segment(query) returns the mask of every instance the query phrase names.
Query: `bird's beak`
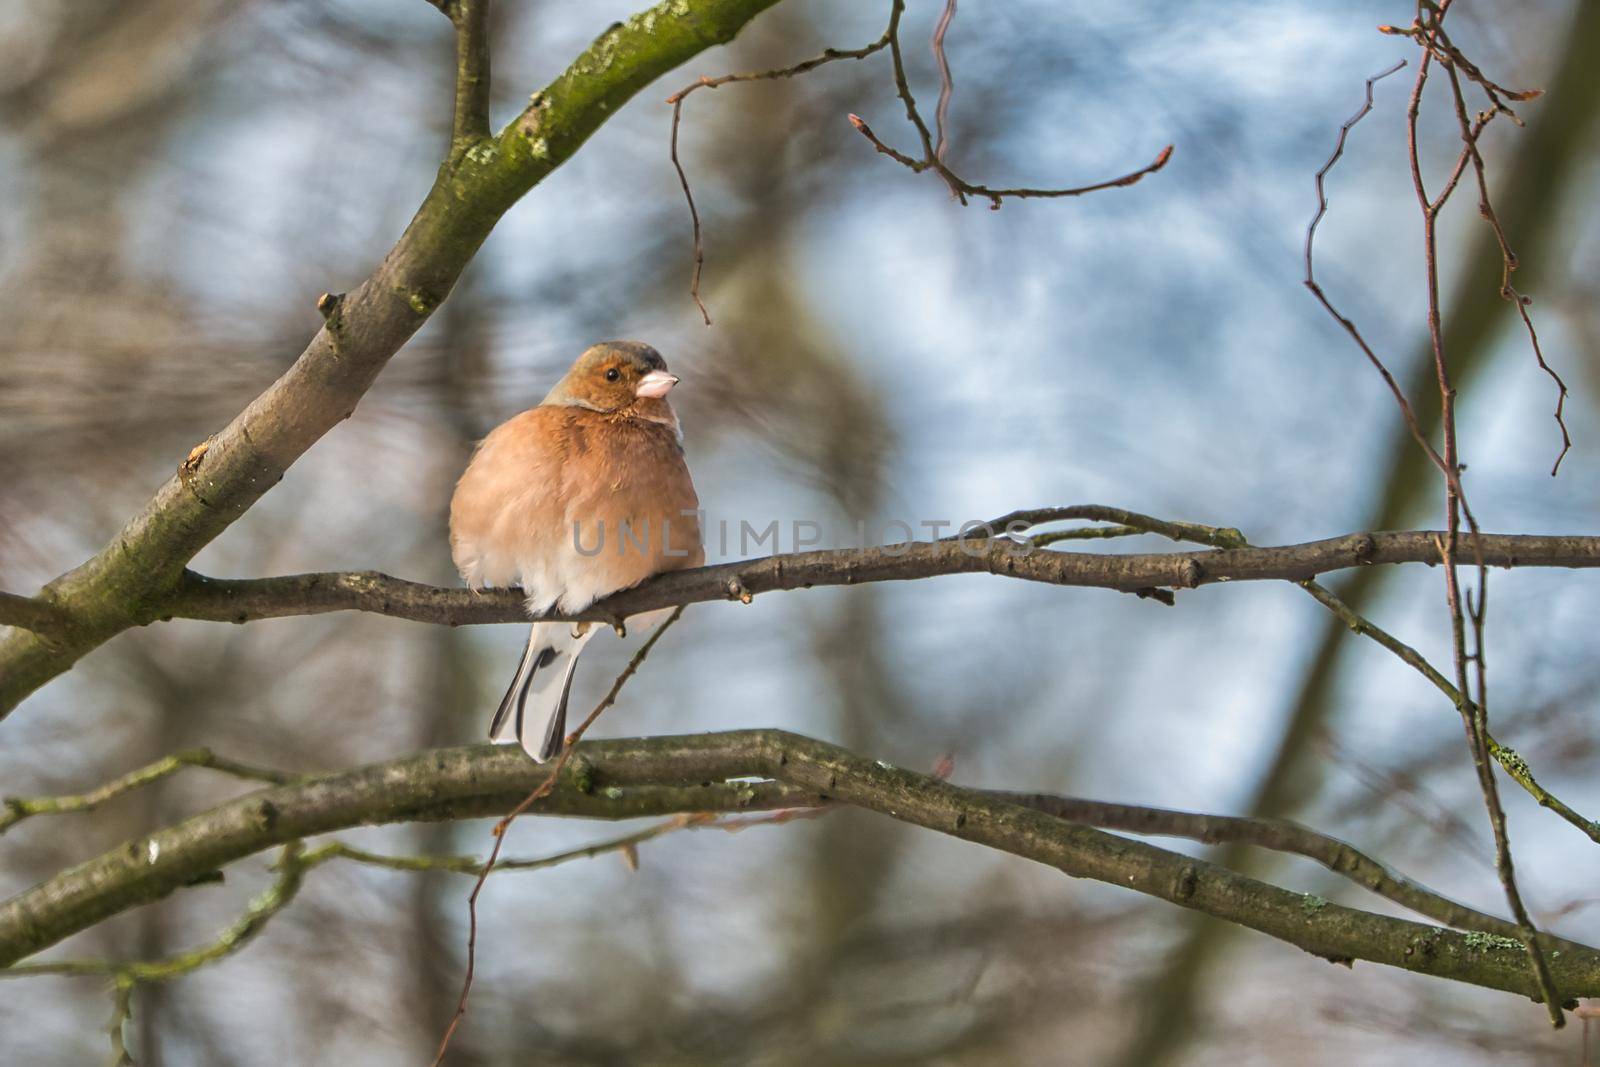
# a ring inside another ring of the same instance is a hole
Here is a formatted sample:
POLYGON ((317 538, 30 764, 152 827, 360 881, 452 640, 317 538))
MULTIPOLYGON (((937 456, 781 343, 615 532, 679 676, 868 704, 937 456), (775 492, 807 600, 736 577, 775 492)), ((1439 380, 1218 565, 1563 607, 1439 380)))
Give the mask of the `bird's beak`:
POLYGON ((636 397, 645 398, 663 398, 679 382, 680 378, 663 371, 651 371, 641 378, 636 389, 636 397))

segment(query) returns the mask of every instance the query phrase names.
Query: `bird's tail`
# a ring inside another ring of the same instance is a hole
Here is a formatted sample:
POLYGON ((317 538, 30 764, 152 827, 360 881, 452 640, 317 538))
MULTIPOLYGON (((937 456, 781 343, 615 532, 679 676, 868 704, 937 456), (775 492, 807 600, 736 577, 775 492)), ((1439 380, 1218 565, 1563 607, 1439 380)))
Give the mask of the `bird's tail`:
POLYGON ((490 739, 496 743, 520 742, 524 750, 537 762, 544 762, 559 752, 564 742, 567 702, 574 669, 583 647, 596 631, 593 626, 560 622, 532 624, 527 646, 517 671, 499 706, 490 728, 490 739))

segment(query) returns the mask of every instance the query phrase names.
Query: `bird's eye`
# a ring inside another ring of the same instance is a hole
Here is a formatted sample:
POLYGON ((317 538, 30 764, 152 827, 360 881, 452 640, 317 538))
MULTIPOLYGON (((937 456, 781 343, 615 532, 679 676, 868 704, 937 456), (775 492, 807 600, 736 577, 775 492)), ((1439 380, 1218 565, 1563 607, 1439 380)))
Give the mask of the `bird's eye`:
POLYGON ((607 381, 616 382, 620 377, 620 372, 618 368, 612 367, 606 371, 605 376, 607 381))

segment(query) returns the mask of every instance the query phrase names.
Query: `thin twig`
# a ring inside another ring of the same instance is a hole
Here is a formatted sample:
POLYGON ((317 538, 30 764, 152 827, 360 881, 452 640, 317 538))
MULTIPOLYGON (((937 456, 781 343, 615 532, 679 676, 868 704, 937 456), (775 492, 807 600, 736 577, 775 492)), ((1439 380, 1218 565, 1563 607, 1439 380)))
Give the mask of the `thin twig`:
MULTIPOLYGON (((489 866, 490 873, 539 871, 580 860, 617 852, 630 853, 640 845, 683 830, 710 829, 733 833, 755 826, 783 824, 797 819, 819 817, 831 809, 824 806, 813 808, 788 808, 762 815, 743 817, 721 816, 713 812, 684 812, 642 830, 545 856, 525 859, 497 859, 489 866)), ((441 872, 478 876, 487 864, 483 857, 456 855, 393 855, 376 853, 336 841, 307 852, 303 864, 307 869, 335 859, 391 870, 416 873, 441 872)))
POLYGON ((50 814, 74 814, 92 811, 100 805, 123 794, 164 779, 187 767, 207 768, 242 779, 280 785, 295 780, 298 776, 217 756, 209 748, 196 748, 175 753, 123 775, 92 790, 78 794, 27 798, 10 796, 0 800, 0 835, 28 817, 50 814))
POLYGON ((922 158, 915 158, 894 148, 881 139, 858 114, 848 115, 849 122, 880 152, 916 173, 932 170, 940 176, 956 200, 966 206, 969 196, 988 199, 992 210, 998 210, 1005 199, 1051 198, 1074 197, 1101 190, 1133 185, 1147 175, 1163 168, 1172 156, 1173 144, 1166 145, 1149 164, 1116 178, 1074 188, 996 188, 972 183, 960 177, 944 163, 943 112, 948 103, 948 92, 953 83, 949 76, 947 63, 943 62, 943 32, 954 12, 954 2, 946 8, 935 37, 936 54, 941 58, 942 90, 936 118, 939 130, 937 143, 917 107, 906 71, 899 39, 899 22, 904 10, 904 0, 892 0, 890 25, 886 35, 893 63, 897 94, 903 103, 907 118, 922 145, 922 158))
POLYGON ((252 900, 242 914, 213 940, 197 948, 157 960, 125 962, 94 959, 65 960, 17 964, 0 970, 0 979, 48 975, 69 976, 108 974, 134 982, 163 981, 181 976, 238 951, 262 930, 269 921, 291 903, 301 887, 305 870, 303 843, 296 841, 284 846, 273 868, 279 873, 273 884, 252 900))
MULTIPOLYGON (((571 862, 631 848, 676 831, 707 826, 718 819, 713 813, 683 813, 643 830, 538 858, 497 860, 488 865, 490 873, 541 870, 571 862)), ((441 872, 476 875, 482 873, 486 865, 485 859, 477 856, 392 855, 375 853, 337 841, 317 848, 306 855, 308 868, 336 858, 392 870, 414 872, 441 872)))
POLYGON ((678 152, 678 138, 684 100, 693 92, 705 88, 714 89, 726 84, 791 78, 808 72, 830 62, 843 59, 862 59, 879 51, 888 45, 890 39, 888 30, 875 41, 857 49, 841 49, 829 48, 819 55, 790 66, 759 72, 731 73, 716 77, 703 76, 665 99, 673 108, 669 141, 671 161, 679 178, 691 215, 693 234, 694 266, 690 291, 706 325, 711 326, 712 320, 699 292, 704 260, 703 228, 689 182, 678 152))
POLYGON ((1328 203, 1325 191, 1325 177, 1342 157, 1350 131, 1372 111, 1374 104, 1374 89, 1375 83, 1396 73, 1407 65, 1406 60, 1402 59, 1386 69, 1366 79, 1364 101, 1358 110, 1341 125, 1330 157, 1316 173, 1314 179, 1318 202, 1317 211, 1308 226, 1305 247, 1306 272, 1309 285, 1314 273, 1312 251, 1315 232, 1326 214, 1328 203))
POLYGON ((1442 24, 1442 19, 1437 19, 1425 26, 1419 16, 1409 27, 1403 28, 1385 25, 1377 27, 1380 33, 1410 37, 1430 52, 1446 67, 1457 69, 1483 89, 1495 113, 1504 114, 1519 126, 1523 125, 1521 119, 1504 101, 1508 99, 1520 102, 1530 101, 1543 95, 1542 89, 1512 90, 1492 81, 1452 43, 1442 24))
POLYGON ((1551 469, 1551 476, 1555 477, 1565 456, 1572 446, 1572 441, 1564 420, 1564 404, 1569 390, 1561 375, 1546 362, 1538 337, 1527 309, 1530 298, 1522 296, 1513 288, 1507 285, 1506 290, 1525 326, 1537 364, 1553 381, 1557 388, 1557 400, 1553 415, 1562 435, 1562 447, 1551 469))
POLYGON ((132 998, 136 981, 119 973, 114 979, 111 992, 112 1012, 107 1026, 111 1049, 110 1067, 134 1067, 134 1061, 126 1043, 126 1025, 132 1021, 132 998))
POLYGON ((1391 393, 1414 440, 1437 468, 1445 470, 1444 462, 1427 438, 1412 407, 1398 383, 1383 361, 1370 346, 1354 322, 1338 310, 1314 275, 1314 236, 1329 207, 1324 185, 1328 174, 1343 155, 1349 133, 1373 108, 1373 92, 1375 83, 1397 72, 1407 64, 1403 59, 1394 65, 1366 79, 1364 102, 1356 112, 1341 125, 1332 154, 1314 177, 1318 207, 1307 229, 1304 254, 1306 273, 1303 283, 1327 312, 1348 334, 1380 376, 1391 393))
POLYGON ((1149 530, 1132 526, 1113 525, 1097 527, 1082 527, 1029 535, 1028 540, 1031 545, 1040 548, 1067 541, 1109 539, 1150 534, 1149 530))
POLYGON ((712 320, 699 292, 704 260, 704 251, 702 225, 688 180, 678 154, 678 136, 683 98, 680 94, 672 101, 673 113, 669 142, 671 159, 681 183, 691 215, 693 234, 693 268, 690 292, 706 326, 712 325, 712 320))
POLYGON ((946 126, 948 110, 954 87, 953 78, 945 49, 945 38, 957 9, 957 0, 947 0, 932 36, 932 49, 940 74, 941 89, 936 108, 936 128, 937 134, 934 158, 942 163, 945 158, 947 147, 946 126))
POLYGON ((1564 404, 1569 390, 1562 376, 1547 363, 1528 309, 1532 299, 1523 295, 1512 285, 1511 275, 1520 265, 1491 201, 1484 162, 1478 148, 1478 139, 1490 116, 1501 111, 1489 111, 1475 121, 1470 119, 1458 72, 1459 62, 1446 68, 1464 144, 1463 153, 1470 161, 1479 191, 1479 212, 1494 233, 1502 258, 1502 275, 1500 295, 1515 307, 1525 327, 1537 365, 1556 384, 1557 396, 1554 417, 1562 438, 1562 446, 1550 472, 1554 478, 1572 443, 1570 434, 1564 420, 1564 404))
POLYGON ((615 702, 623 686, 637 670, 661 636, 683 615, 684 607, 680 605, 655 630, 636 652, 607 693, 577 728, 566 737, 562 751, 546 777, 514 808, 498 822, 493 829, 494 843, 468 898, 469 931, 465 974, 457 1005, 432 1063, 436 1067, 442 1063, 450 1042, 465 1015, 474 977, 477 930, 477 900, 498 859, 507 831, 514 820, 534 803, 549 794, 574 753, 576 743, 605 710, 615 702))
MULTIPOLYGON (((1483 664, 1483 617, 1480 610, 1487 590, 1482 535, 1461 487, 1454 407, 1455 394, 1444 353, 1438 282, 1436 223, 1438 214, 1455 189, 1467 162, 1473 163, 1481 178, 1481 160, 1475 144, 1490 116, 1462 123, 1463 151, 1437 197, 1430 200, 1421 171, 1417 131, 1422 95, 1432 61, 1440 54, 1434 47, 1452 0, 1434 4, 1426 0, 1418 5, 1418 16, 1410 31, 1423 50, 1407 109, 1407 155, 1416 196, 1423 217, 1424 253, 1428 295, 1428 329, 1441 396, 1442 456, 1427 439, 1397 383, 1351 321, 1336 310, 1314 278, 1312 252, 1315 229, 1326 211, 1325 176, 1341 155, 1349 129, 1371 110, 1373 82, 1400 68, 1395 67, 1367 80, 1364 106, 1341 129, 1333 154, 1316 177, 1319 208, 1306 234, 1306 285, 1332 316, 1346 329, 1388 385, 1415 440, 1445 477, 1447 530, 1441 544, 1458 684, 1446 687, 1462 715, 1496 842, 1496 867, 1513 913, 1522 928, 1534 971, 1555 1026, 1563 1025, 1560 1002, 1514 881, 1504 818, 1490 764, 1492 753, 1487 727, 1483 664), (1474 618, 1480 686, 1477 700, 1472 699, 1468 690, 1466 636, 1454 556, 1461 518, 1468 524, 1479 569, 1479 611, 1474 618)), ((1321 587, 1312 582, 1301 583, 1316 596, 1321 587)), ((1371 625, 1361 620, 1350 624, 1360 632, 1371 625)), ((1449 56, 1443 58, 1454 79, 1455 64, 1449 56)))
MULTIPOLYGON (((1483 612, 1487 594, 1487 569, 1484 565, 1481 532, 1466 500, 1459 476, 1461 468, 1455 411, 1456 392, 1444 348, 1438 265, 1437 218, 1456 185, 1448 182, 1436 198, 1430 199, 1423 180, 1419 150, 1418 123, 1423 93, 1432 61, 1438 56, 1461 100, 1455 72, 1460 64, 1460 55, 1441 54, 1435 47, 1443 39, 1443 24, 1454 0, 1418 0, 1416 39, 1423 50, 1407 110, 1406 137, 1408 163, 1423 223, 1423 247, 1428 309, 1427 320, 1441 402, 1447 531, 1440 544, 1450 622, 1459 708, 1494 838, 1497 870, 1511 912, 1522 929, 1531 964, 1553 1025, 1560 1029, 1565 1023, 1561 1000, 1538 942, 1538 932, 1526 908, 1517 885, 1506 820, 1493 770, 1488 728, 1483 612), (1469 652, 1467 626, 1455 557, 1460 523, 1466 519, 1478 567, 1478 606, 1472 620, 1474 647, 1469 652), (1471 693, 1468 664, 1476 660, 1477 699, 1471 693)), ((1486 181, 1470 121, 1460 122, 1464 146, 1486 197, 1486 181)), ((1495 227, 1509 269, 1512 262, 1497 223, 1495 227)), ((1467 119, 1463 101, 1458 104, 1458 119, 1467 119)))
POLYGON ((296 841, 285 846, 275 867, 279 875, 271 886, 250 902, 245 912, 210 942, 195 949, 161 959, 129 962, 97 959, 75 959, 17 964, 0 970, 0 979, 52 976, 111 976, 113 1011, 107 1027, 114 1065, 132 1065, 133 1061, 125 1042, 124 1028, 131 1019, 133 994, 138 983, 170 980, 189 973, 239 951, 263 929, 269 921, 292 902, 300 888, 307 865, 303 861, 303 843, 296 841))
MULTIPOLYGON (((1164 536, 1174 541, 1201 544, 1220 549, 1251 548, 1239 529, 1162 519, 1111 506, 1087 504, 1014 510, 980 525, 997 536, 1021 533, 1031 528, 1060 521, 1081 520, 1118 524, 1109 531, 1083 530, 1064 531, 1062 537, 1052 533, 1033 535, 1033 538, 1109 537, 1125 535, 1119 529, 1164 536)), ((964 537, 959 533, 941 540, 946 541, 968 540, 978 529, 973 529, 964 537)))
MULTIPOLYGON (((1403 642, 1351 608, 1348 603, 1314 579, 1296 583, 1331 611, 1353 633, 1370 638, 1419 673, 1459 708, 1463 701, 1460 691, 1413 647, 1403 642)), ((1600 845, 1600 822, 1586 818, 1551 794, 1534 779, 1525 760, 1513 750, 1500 744, 1489 733, 1485 738, 1491 757, 1542 806, 1550 809, 1600 845)))

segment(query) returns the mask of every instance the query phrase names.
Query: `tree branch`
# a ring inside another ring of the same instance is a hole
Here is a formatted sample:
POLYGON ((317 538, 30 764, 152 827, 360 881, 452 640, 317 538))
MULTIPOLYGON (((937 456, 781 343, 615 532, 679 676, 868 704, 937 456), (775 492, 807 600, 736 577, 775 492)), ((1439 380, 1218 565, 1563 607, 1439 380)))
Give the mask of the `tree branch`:
POLYGON ((94 810, 100 805, 130 791, 159 781, 187 767, 204 767, 250 781, 286 784, 296 776, 219 757, 205 747, 178 752, 121 776, 95 789, 81 794, 27 798, 7 797, 0 799, 0 835, 28 817, 39 815, 87 813, 94 810))
MULTIPOLYGON (((273 868, 279 873, 273 884, 250 902, 243 914, 211 941, 194 949, 155 960, 123 961, 93 958, 23 963, 0 969, 0 979, 50 977, 112 976, 113 1015, 108 1027, 115 1064, 133 1064, 124 1044, 123 1026, 132 1016, 132 995, 138 983, 174 980, 239 951, 294 900, 308 871, 335 858, 401 872, 445 872, 478 875, 485 861, 471 856, 397 856, 374 853, 336 841, 307 852, 302 841, 289 842, 273 868)), ((820 814, 827 809, 784 809, 765 816, 728 820, 705 814, 682 814, 641 831, 539 858, 502 860, 492 864, 493 872, 542 870, 577 860, 619 851, 636 869, 638 845, 684 829, 717 829, 734 833, 755 825, 771 825, 820 814)))
MULTIPOLYGON (((128 843, 0 904, 0 966, 5 966, 102 919, 212 877, 217 869, 243 856, 314 835, 371 823, 447 820, 506 814, 544 780, 549 770, 528 760, 517 747, 479 745, 433 751, 336 773, 300 778, 290 784, 245 795, 169 828, 128 843)), ((528 809, 533 813, 616 819, 694 812, 772 810, 820 803, 817 793, 772 782, 727 782, 712 776, 646 774, 637 769, 653 758, 652 742, 585 742, 562 772, 557 790, 528 809)))
MULTIPOLYGON (((669 573, 602 600, 580 613, 544 617, 614 623, 639 613, 682 604, 746 598, 772 591, 921 579, 950 574, 987 573, 1055 585, 1136 592, 1159 587, 1186 589, 1219 582, 1274 580, 1303 581, 1323 573, 1362 566, 1441 562, 1435 534, 1428 531, 1355 533, 1297 545, 1140 554, 1105 554, 1045 551, 1005 540, 920 542, 868 549, 798 552, 669 573)), ((261 619, 358 610, 421 622, 457 625, 527 621, 517 590, 474 591, 434 587, 367 571, 315 573, 256 579, 217 579, 188 572, 166 603, 164 617, 242 623, 261 619)), ((1484 562, 1499 567, 1600 568, 1600 536, 1483 535, 1484 562)), ((1049 514, 1074 508, 1013 514, 1049 514)))
MULTIPOLYGON (((1459 708, 1466 706, 1470 709, 1471 702, 1416 650, 1359 614, 1333 592, 1313 580, 1298 583, 1356 635, 1369 637, 1419 673, 1459 708)), ((1552 811, 1596 842, 1600 844, 1600 824, 1584 816, 1544 789, 1534 778, 1526 760, 1513 750, 1500 744, 1484 727, 1483 738, 1488 754, 1542 806, 1552 811)))
MULTIPOLYGON (((375 853, 337 840, 307 851, 299 840, 289 843, 273 868, 280 874, 273 886, 252 901, 241 916, 213 940, 197 948, 159 960, 125 961, 86 958, 23 963, 0 969, 0 979, 46 976, 78 976, 111 975, 135 981, 162 981, 179 977, 240 949, 266 922, 290 903, 300 887, 305 873, 332 860, 341 860, 395 871, 415 873, 442 872, 478 876, 486 862, 477 856, 393 855, 375 853)), ((490 873, 537 871, 614 852, 631 854, 639 845, 682 830, 713 829, 734 833, 752 826, 787 822, 800 815, 815 815, 827 809, 783 809, 767 815, 740 819, 720 819, 708 813, 683 813, 639 831, 537 858, 497 860, 490 873)))
MULTIPOLYGON (((1397 873, 1346 842, 1285 819, 1222 816, 1106 802, 1048 794, 990 791, 988 795, 1080 824, 1133 833, 1183 838, 1210 844, 1241 844, 1302 856, 1399 905, 1451 927, 1519 938, 1522 932, 1516 923, 1467 907, 1397 873)), ((1541 941, 1555 948, 1584 950, 1585 946, 1543 933, 1541 941)))
POLYGON ((64 614, 43 600, 0 591, 0 626, 10 626, 28 630, 40 635, 47 636, 61 629, 66 621, 64 614))
MULTIPOLYGON (((1335 961, 1365 960, 1530 996, 1538 992, 1526 965, 1526 948, 1513 939, 1477 931, 1464 933, 1361 911, 1279 888, 1205 862, 1069 822, 996 796, 870 760, 830 745, 780 730, 584 743, 538 811, 615 818, 650 813, 792 807, 841 801, 1055 867, 1070 875, 1100 880, 1236 922, 1335 961)), ((0 905, 0 963, 8 965, 124 909, 160 897, 242 856, 311 835, 360 824, 479 815, 506 810, 546 773, 512 748, 478 746, 443 750, 298 782, 244 797, 82 864, 0 905)), ((1577 945, 1550 960, 1555 977, 1570 996, 1600 994, 1600 952, 1577 945)))
POLYGON ((62 960, 15 965, 0 971, 0 977, 113 975, 131 982, 167 980, 193 971, 239 950, 263 928, 270 919, 291 903, 301 887, 304 873, 311 866, 300 842, 290 841, 274 866, 279 876, 270 887, 250 902, 245 911, 213 940, 194 949, 157 960, 123 962, 98 959, 62 960))
POLYGON ((456 47, 456 72, 452 143, 452 154, 464 152, 490 137, 490 105, 491 95, 490 46, 488 26, 490 0, 450 0, 448 13, 455 29, 456 47))
POLYGON ((691 216, 693 239, 693 267, 690 292, 706 326, 713 325, 709 313, 699 293, 705 255, 702 224, 688 178, 679 155, 678 144, 684 100, 693 92, 703 88, 716 89, 724 84, 793 78, 840 59, 863 59, 888 46, 891 30, 887 30, 876 41, 856 49, 827 48, 819 55, 787 67, 755 72, 731 73, 715 77, 705 76, 667 97, 665 102, 673 107, 669 141, 669 157, 680 181, 691 216))
MULTIPOLYGON (((507 209, 577 151, 592 133, 643 87, 704 49, 725 42, 777 0, 665 0, 608 29, 499 134, 448 160, 403 235, 370 277, 349 294, 319 301, 325 324, 287 372, 246 407, 227 427, 195 447, 155 497, 115 535, 99 554, 45 587, 67 620, 59 639, 23 630, 0 632, 0 716, 96 647, 123 631, 168 615, 167 602, 183 586, 184 565, 267 492, 311 445, 350 414, 383 367, 448 294, 466 264, 507 209)), ((488 90, 486 52, 470 94, 472 106, 457 113, 479 121, 478 92, 488 90)), ((484 0, 467 0, 467 12, 479 10, 484 0)), ((466 45, 482 40, 468 32, 466 45)))
POLYGON ((907 119, 918 135, 923 153, 919 160, 895 149, 877 136, 860 116, 850 113, 848 120, 878 151, 916 173, 932 171, 939 175, 955 199, 966 206, 969 196, 989 199, 991 209, 998 210, 1005 198, 1056 198, 1081 196, 1093 192, 1136 184, 1145 176, 1162 169, 1172 157, 1173 145, 1166 145, 1149 164, 1119 177, 1073 188, 994 188, 967 182, 945 164, 944 119, 952 83, 943 47, 943 36, 954 10, 954 4, 947 5, 935 34, 935 55, 941 70, 941 95, 937 112, 939 131, 937 144, 915 102, 904 65, 899 36, 900 20, 905 8, 905 0, 891 0, 891 17, 885 36, 890 49, 897 92, 904 106, 907 119))

